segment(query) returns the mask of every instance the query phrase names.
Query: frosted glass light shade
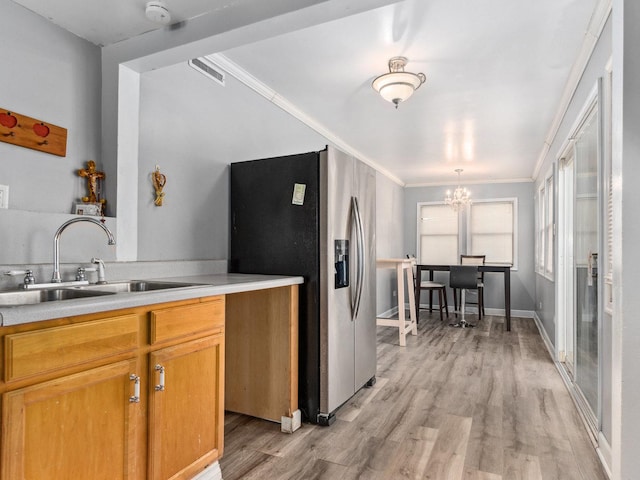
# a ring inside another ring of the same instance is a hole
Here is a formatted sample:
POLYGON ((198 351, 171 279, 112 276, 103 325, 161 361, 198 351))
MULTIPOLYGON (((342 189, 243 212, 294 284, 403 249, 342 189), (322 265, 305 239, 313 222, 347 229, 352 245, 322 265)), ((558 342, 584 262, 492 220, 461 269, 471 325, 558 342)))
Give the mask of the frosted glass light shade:
POLYGON ((422 73, 416 74, 408 72, 404 72, 404 66, 407 60, 403 57, 394 57, 389 62, 390 73, 384 74, 376 78, 372 83, 372 88, 376 91, 386 100, 398 106, 402 102, 407 100, 424 82, 426 78, 422 73))

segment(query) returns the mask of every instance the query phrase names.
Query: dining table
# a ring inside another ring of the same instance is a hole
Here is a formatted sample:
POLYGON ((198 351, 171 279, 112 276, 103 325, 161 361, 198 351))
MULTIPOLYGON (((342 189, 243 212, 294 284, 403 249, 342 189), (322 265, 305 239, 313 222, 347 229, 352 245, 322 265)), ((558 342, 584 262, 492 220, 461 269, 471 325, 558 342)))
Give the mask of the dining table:
MULTIPOLYGON (((487 263, 482 265, 478 265, 478 271, 484 273, 502 273, 504 280, 504 299, 506 323, 506 330, 511 331, 511 317, 510 284, 510 275, 512 264, 500 263, 487 263)), ((423 271, 429 271, 429 281, 434 281, 434 272, 439 271, 450 271, 451 265, 439 264, 418 264, 416 267, 416 278, 420 279, 423 271)))

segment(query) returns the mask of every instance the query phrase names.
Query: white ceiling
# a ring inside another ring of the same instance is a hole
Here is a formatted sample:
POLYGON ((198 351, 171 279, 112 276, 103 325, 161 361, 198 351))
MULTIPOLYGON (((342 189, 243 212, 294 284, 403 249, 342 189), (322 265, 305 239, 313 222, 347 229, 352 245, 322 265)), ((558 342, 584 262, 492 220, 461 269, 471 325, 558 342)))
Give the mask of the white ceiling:
MULTIPOLYGON (((392 5, 223 52, 224 57, 282 97, 309 118, 311 125, 329 130, 332 136, 402 182, 409 185, 454 182, 456 168, 463 168, 464 181, 502 181, 531 178, 560 103, 572 66, 577 59, 598 0, 405 0, 392 5), (400 55, 410 59, 405 70, 426 75, 426 83, 397 110, 371 90, 371 80, 388 70, 388 58, 400 55)), ((109 11, 101 11, 106 4, 99 0, 13 0, 96 45, 108 45, 159 27, 144 18, 145 0, 119 0, 108 2, 109 11)), ((184 21, 197 15, 251 0, 165 0, 174 21, 184 21)))

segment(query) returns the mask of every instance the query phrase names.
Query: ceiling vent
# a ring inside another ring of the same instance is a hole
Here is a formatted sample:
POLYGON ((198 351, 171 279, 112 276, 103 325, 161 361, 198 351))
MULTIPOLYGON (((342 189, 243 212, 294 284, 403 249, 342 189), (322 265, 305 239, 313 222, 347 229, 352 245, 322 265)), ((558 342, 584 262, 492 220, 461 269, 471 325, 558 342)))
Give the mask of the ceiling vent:
POLYGON ((193 68, 204 75, 222 85, 223 87, 225 84, 225 75, 223 71, 218 67, 210 61, 205 57, 199 57, 188 61, 188 64, 193 68))

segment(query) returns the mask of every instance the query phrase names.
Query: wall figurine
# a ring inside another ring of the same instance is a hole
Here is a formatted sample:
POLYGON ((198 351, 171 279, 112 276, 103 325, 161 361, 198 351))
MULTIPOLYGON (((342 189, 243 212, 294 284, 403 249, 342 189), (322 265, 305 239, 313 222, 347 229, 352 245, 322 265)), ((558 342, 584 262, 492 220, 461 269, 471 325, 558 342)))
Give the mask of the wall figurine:
POLYGON ((88 195, 81 198, 82 202, 86 204, 96 204, 100 206, 100 214, 104 216, 106 212, 106 199, 101 198, 102 182, 105 178, 105 173, 97 170, 95 162, 92 160, 88 160, 86 169, 79 169, 77 172, 79 176, 87 179, 87 187, 88 195))
POLYGON ((155 192, 155 199, 154 204, 157 206, 163 206, 163 201, 164 195, 163 189, 166 183, 166 176, 160 172, 159 166, 156 166, 155 170, 152 174, 152 181, 154 186, 155 192))

